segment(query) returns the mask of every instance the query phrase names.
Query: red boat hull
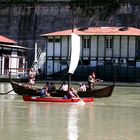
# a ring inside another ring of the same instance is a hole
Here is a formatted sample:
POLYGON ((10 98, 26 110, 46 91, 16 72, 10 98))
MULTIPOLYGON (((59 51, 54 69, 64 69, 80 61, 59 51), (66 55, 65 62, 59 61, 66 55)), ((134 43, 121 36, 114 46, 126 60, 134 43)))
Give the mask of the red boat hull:
MULTIPOLYGON (((79 102, 81 99, 81 98, 66 99, 61 98, 57 97, 53 98, 55 97, 40 98, 42 97, 28 96, 24 95, 23 98, 24 101, 28 101, 41 102, 59 102, 63 103, 70 102, 79 102)), ((82 98, 83 101, 86 102, 93 102, 94 100, 94 98, 82 98)))

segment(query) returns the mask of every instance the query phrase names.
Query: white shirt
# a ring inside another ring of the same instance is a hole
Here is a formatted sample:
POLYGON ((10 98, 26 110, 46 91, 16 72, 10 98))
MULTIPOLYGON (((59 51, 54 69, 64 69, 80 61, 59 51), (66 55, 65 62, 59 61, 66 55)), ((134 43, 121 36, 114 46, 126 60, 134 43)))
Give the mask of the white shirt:
POLYGON ((68 85, 66 84, 62 86, 61 89, 61 90, 66 91, 68 91, 68 85))

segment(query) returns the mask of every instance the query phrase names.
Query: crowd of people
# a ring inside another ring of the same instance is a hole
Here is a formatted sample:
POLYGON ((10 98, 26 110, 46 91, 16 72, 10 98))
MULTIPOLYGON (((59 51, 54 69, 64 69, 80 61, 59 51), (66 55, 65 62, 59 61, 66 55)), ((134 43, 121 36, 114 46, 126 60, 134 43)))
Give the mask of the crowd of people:
MULTIPOLYGON (((78 91, 83 92, 87 91, 88 90, 94 90, 96 85, 99 83, 103 82, 103 80, 97 79, 96 80, 96 75, 94 71, 93 73, 89 75, 88 80, 88 85, 86 85, 83 83, 79 83, 79 87, 76 91, 73 87, 69 87, 67 83, 65 82, 63 82, 59 89, 61 91, 67 91, 67 95, 64 96, 64 98, 73 98, 78 97, 77 93, 78 91)), ((43 97, 50 97, 50 93, 55 91, 56 89, 56 88, 53 82, 46 82, 45 86, 41 89, 39 91, 40 96, 43 97)), ((32 67, 29 72, 29 88, 33 88, 33 86, 35 83, 36 72, 35 71, 32 67)))

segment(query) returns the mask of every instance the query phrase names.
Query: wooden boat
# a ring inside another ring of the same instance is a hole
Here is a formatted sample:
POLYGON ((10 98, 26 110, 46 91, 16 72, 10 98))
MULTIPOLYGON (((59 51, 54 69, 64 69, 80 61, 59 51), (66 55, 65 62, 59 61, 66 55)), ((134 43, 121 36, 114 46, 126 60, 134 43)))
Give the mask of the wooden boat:
MULTIPOLYGON (((94 97, 96 98, 109 97, 111 96, 114 88, 114 84, 110 86, 109 86, 99 89, 92 90, 88 90, 85 92, 81 92, 79 91, 78 93, 79 97, 94 97)), ((26 95, 35 96, 39 96, 39 89, 32 89, 27 86, 23 84, 20 84, 11 80, 11 84, 14 91, 16 93, 19 95, 26 95)), ((56 90, 56 91, 49 94, 53 97, 62 97, 67 94, 67 92, 58 90, 56 90)))
MULTIPOLYGON (((62 103, 73 102, 77 102, 81 101, 81 99, 80 98, 76 98, 66 99, 58 97, 49 97, 43 98, 35 96, 30 96, 24 95, 23 98, 24 101, 28 101, 41 102, 58 102, 62 103)), ((94 100, 94 98, 83 98, 82 97, 82 101, 87 102, 93 102, 94 100)))
POLYGON ((85 92, 78 92, 78 95, 81 97, 92 97, 99 98, 106 97, 110 97, 112 95, 114 88, 114 83, 113 85, 99 89, 91 90, 89 90, 85 92))
POLYGON ((28 85, 18 83, 14 81, 11 80, 10 82, 15 93, 17 93, 19 95, 24 95, 37 96, 39 95, 38 89, 32 89, 27 86, 28 85))
MULTIPOLYGON (((103 88, 93 90, 89 90, 82 92, 84 91, 78 91, 78 93, 77 93, 79 97, 92 97, 96 98, 109 97, 112 95, 114 88, 114 84, 103 88)), ((58 91, 51 93, 51 96, 56 97, 57 96, 62 97, 68 93, 65 91, 56 90, 58 91)))

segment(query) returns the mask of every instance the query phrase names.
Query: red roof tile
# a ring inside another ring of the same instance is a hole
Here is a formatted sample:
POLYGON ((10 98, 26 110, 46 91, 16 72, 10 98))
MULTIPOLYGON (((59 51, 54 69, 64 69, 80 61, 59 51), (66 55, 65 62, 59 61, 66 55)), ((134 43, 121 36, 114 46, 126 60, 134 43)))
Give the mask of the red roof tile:
POLYGON ((8 38, 1 35, 0 36, 0 42, 5 43, 9 43, 16 44, 17 42, 8 38))
MULTIPOLYGON (((82 36, 83 35, 114 35, 125 36, 123 35, 132 36, 140 36, 140 29, 131 27, 126 28, 120 27, 90 27, 84 30, 80 30, 76 29, 75 28, 73 32, 77 34, 82 36)), ((72 29, 68 30, 67 30, 55 32, 43 34, 40 36, 67 36, 71 35, 72 31, 72 29)))

